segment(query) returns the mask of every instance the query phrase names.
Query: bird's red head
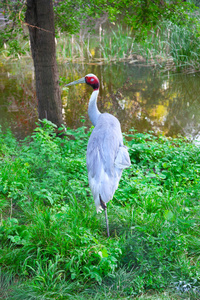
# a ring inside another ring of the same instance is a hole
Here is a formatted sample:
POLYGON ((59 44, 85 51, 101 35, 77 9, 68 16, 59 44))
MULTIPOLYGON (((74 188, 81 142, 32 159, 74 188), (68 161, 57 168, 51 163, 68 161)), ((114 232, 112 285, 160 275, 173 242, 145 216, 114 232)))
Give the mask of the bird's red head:
POLYGON ((89 85, 95 90, 98 90, 100 85, 99 79, 93 74, 89 74, 85 76, 85 82, 89 85))

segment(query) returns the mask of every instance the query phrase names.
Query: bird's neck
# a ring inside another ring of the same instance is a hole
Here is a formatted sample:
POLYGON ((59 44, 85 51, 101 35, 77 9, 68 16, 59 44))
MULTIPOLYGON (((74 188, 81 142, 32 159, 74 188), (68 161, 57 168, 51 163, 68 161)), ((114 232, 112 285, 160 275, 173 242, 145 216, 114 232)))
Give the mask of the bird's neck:
POLYGON ((89 101, 88 112, 89 117, 93 125, 95 126, 97 123, 98 118, 101 113, 99 111, 97 105, 97 99, 99 91, 100 90, 94 90, 91 96, 89 101))

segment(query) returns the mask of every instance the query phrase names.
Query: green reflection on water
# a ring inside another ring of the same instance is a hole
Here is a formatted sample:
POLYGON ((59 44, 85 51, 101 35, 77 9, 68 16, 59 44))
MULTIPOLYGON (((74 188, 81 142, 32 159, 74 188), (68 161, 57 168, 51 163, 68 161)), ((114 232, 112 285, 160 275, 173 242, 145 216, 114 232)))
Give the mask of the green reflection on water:
MULTIPOLYGON (((116 116, 121 123, 122 130, 126 132, 133 127, 140 132, 152 130, 156 132, 160 132, 168 136, 176 136, 179 134, 196 139, 200 138, 200 102, 199 98, 200 80, 200 76, 198 73, 190 75, 180 74, 160 74, 157 70, 143 66, 136 66, 128 63, 98 64, 75 64, 67 63, 59 66, 60 77, 66 77, 67 82, 80 78, 89 73, 94 73, 99 77, 101 85, 98 102, 99 109, 102 113, 106 111, 116 116)), ((36 107, 36 97, 35 92, 32 59, 15 61, 12 64, 0 65, 0 77, 1 81, 0 88, 1 93, 0 100, 0 124, 5 127, 9 125, 17 136, 22 137, 29 133, 33 130, 37 118, 36 107)), ((86 120, 86 126, 91 126, 87 113, 87 108, 90 95, 92 91, 91 88, 85 85, 78 85, 67 89, 63 89, 62 93, 64 120, 67 127, 76 128, 82 125, 81 119, 83 115, 86 120)))

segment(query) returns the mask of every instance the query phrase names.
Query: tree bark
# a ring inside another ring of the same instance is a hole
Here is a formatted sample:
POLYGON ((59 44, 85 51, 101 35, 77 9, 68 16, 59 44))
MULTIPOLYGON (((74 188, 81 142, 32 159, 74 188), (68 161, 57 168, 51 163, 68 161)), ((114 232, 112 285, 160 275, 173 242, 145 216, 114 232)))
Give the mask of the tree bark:
POLYGON ((55 34, 54 18, 53 5, 52 0, 27 0, 27 7, 25 19, 29 29, 31 48, 35 71, 36 85, 36 93, 38 101, 38 107, 39 119, 47 119, 59 126, 63 123, 62 114, 62 110, 61 95, 60 91, 58 69, 56 59, 55 34))

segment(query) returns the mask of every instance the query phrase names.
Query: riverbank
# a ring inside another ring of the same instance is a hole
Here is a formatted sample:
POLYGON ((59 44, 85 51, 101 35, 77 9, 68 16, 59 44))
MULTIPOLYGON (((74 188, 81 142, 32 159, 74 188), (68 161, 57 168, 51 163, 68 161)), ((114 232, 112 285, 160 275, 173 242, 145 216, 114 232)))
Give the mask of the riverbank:
MULTIPOLYGON (((116 62, 126 62, 133 65, 142 64, 146 66, 150 66, 161 69, 165 71, 169 71, 189 73, 200 72, 200 48, 198 26, 197 21, 192 23, 188 23, 178 25, 168 21, 164 21, 160 27, 158 26, 156 31, 149 32, 145 38, 138 41, 132 31, 131 27, 115 24, 108 22, 99 25, 98 29, 94 31, 85 30, 73 35, 68 35, 65 33, 58 32, 56 37, 57 55, 57 59, 59 63, 64 63, 68 62, 79 63, 87 62, 101 65, 116 62)), ((20 59, 23 57, 31 57, 29 38, 18 34, 15 40, 8 40, 1 51, 1 59, 11 60, 14 59, 20 59)))

